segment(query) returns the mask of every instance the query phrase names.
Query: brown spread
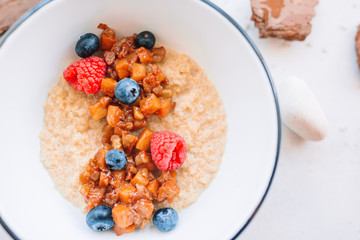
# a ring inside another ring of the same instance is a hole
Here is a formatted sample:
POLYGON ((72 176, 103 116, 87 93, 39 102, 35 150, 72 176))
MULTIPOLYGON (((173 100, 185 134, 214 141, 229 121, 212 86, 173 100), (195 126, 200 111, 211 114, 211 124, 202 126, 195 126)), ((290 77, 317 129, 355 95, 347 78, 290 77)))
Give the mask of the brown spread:
POLYGON ((259 36, 262 38, 271 37, 282 38, 288 40, 299 40, 301 41, 305 39, 311 31, 311 21, 315 14, 314 8, 317 4, 319 0, 251 0, 253 14, 251 19, 255 21, 255 25, 259 30, 259 36))

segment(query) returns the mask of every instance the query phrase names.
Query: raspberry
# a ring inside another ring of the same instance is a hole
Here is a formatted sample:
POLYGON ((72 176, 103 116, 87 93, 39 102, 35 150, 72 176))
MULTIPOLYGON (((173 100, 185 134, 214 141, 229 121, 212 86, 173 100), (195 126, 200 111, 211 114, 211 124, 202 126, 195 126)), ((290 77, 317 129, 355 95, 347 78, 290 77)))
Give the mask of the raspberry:
POLYGON ((180 168, 186 158, 186 144, 183 138, 177 134, 169 131, 160 131, 153 134, 150 145, 152 158, 156 165, 160 170, 175 170, 180 168))
POLYGON ((97 93, 100 89, 101 82, 105 75, 106 65, 103 59, 98 57, 89 57, 80 60, 70 65, 63 73, 64 78, 76 90, 85 92, 87 94, 93 94, 97 93))

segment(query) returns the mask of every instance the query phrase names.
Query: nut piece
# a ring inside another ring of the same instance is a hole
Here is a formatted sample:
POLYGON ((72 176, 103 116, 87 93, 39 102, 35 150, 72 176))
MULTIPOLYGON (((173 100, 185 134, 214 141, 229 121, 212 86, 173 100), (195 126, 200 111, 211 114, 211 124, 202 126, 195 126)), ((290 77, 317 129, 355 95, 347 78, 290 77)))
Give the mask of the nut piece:
POLYGON ((154 63, 157 63, 162 61, 165 57, 166 51, 164 47, 163 46, 158 48, 153 48, 151 51, 153 55, 154 61, 154 63))
POLYGON ((296 40, 303 41, 311 33, 311 21, 315 14, 314 7, 318 4, 318 0, 251 0, 252 10, 253 14, 251 18, 255 23, 255 25, 259 30, 259 38, 265 38, 270 37, 281 38, 287 40, 296 40))

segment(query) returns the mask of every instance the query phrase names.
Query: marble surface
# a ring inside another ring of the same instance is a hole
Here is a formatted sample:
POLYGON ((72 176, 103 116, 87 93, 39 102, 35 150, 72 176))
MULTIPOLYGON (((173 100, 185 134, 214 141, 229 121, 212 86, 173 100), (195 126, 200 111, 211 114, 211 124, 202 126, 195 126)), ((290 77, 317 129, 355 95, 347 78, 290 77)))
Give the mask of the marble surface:
MULTIPOLYGON (((261 39, 257 37, 258 32, 250 20, 251 15, 250 0, 212 0, 235 19, 248 33, 262 53, 273 77, 275 84, 281 80, 293 75, 301 77, 307 82, 317 97, 329 120, 329 135, 323 142, 306 142, 283 126, 283 138, 278 168, 270 191, 262 206, 251 223, 238 239, 250 240, 275 239, 290 239, 294 240, 311 239, 322 239, 333 240, 344 239, 351 240, 360 239, 360 110, 356 104, 360 104, 360 72, 357 66, 354 48, 354 38, 357 26, 360 22, 360 2, 356 0, 339 1, 335 0, 321 0, 316 9, 316 16, 313 20, 313 30, 305 42, 288 42, 276 39, 261 39)), ((9 239, 4 231, 0 228, 0 239, 9 239)))

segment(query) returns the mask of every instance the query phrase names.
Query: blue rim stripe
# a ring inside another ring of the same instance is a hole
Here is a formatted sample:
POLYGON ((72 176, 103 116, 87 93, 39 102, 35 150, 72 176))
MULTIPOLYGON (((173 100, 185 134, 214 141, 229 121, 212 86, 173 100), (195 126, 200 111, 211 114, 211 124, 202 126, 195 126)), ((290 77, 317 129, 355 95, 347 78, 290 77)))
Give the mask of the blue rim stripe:
MULTIPOLYGON (((275 87, 271 76, 268 68, 260 52, 254 43, 242 27, 231 17, 219 7, 213 3, 208 0, 199 0, 201 1, 214 9, 218 12, 236 27, 249 43, 259 59, 265 71, 269 81, 272 91, 276 108, 277 114, 278 136, 277 146, 274 166, 270 180, 268 185, 262 198, 258 204, 256 208, 250 217, 241 229, 235 235, 231 240, 235 240, 246 228, 249 224, 254 218, 260 207, 264 201, 267 195, 273 180, 276 170, 278 162, 280 150, 281 140, 281 121, 279 104, 277 95, 275 87)), ((32 15, 38 10, 53 0, 45 0, 40 3, 30 10, 12 25, 0 39, 0 48, 9 36, 13 33, 15 29, 19 26, 28 18, 32 15)), ((0 223, 9 235, 15 240, 21 240, 16 235, 9 227, 1 217, 0 214, 0 223)))

